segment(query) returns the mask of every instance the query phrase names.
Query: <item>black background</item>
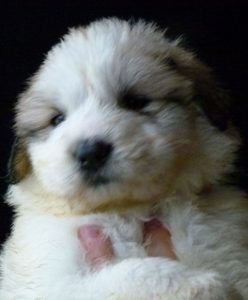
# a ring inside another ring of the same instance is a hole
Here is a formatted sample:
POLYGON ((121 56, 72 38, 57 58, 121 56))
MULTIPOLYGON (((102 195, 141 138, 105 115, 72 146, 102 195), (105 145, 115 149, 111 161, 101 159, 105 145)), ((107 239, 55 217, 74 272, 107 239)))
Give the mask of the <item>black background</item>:
MULTIPOLYGON (((0 188, 1 195, 3 195, 7 185, 7 162, 13 139, 13 134, 11 129, 13 116, 12 110, 17 94, 22 91, 25 85, 25 81, 38 67, 43 59, 45 54, 59 39, 66 31, 68 27, 86 24, 91 21, 104 16, 117 16, 127 19, 133 17, 156 21, 159 25, 169 28, 168 33, 170 37, 177 37, 183 33, 186 46, 196 51, 201 59, 214 68, 215 72, 223 84, 231 93, 235 100, 232 112, 232 116, 235 123, 239 128, 244 143, 238 164, 240 172, 235 175, 235 179, 241 187, 246 188, 248 180, 246 159, 248 135, 248 106, 246 97, 247 79, 247 45, 248 15, 245 1, 227 1, 223 0, 209 1, 182 1, 101 1, 52 1, 48 2, 44 1, 5 1, 5 5, 0 9, 0 27, 1 33, 0 44, 1 54, 0 122, 0 155, 1 159, 0 170, 1 183, 0 188)), ((3 203, 3 196, 0 203, 0 244, 6 236, 10 229, 11 217, 10 209, 3 203)))

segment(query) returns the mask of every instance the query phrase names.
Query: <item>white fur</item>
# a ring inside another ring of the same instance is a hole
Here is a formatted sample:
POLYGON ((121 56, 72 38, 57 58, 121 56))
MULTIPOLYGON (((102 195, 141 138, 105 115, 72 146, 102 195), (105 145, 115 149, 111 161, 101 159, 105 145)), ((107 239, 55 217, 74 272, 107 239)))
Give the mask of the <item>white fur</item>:
MULTIPOLYGON (((180 105, 160 102, 177 89, 178 96, 188 101, 193 90, 193 81, 161 64, 163 60, 180 50, 177 42, 170 42, 154 26, 140 22, 132 26, 127 22, 111 19, 96 22, 85 28, 73 29, 62 41, 50 51, 43 65, 31 81, 29 89, 20 97, 17 107, 17 134, 25 140, 33 169, 18 183, 9 187, 7 202, 14 207, 16 214, 11 235, 5 244, 1 256, 0 300, 59 299, 114 300, 169 300, 248 299, 248 203, 244 195, 236 189, 219 184, 220 180, 231 170, 235 152, 238 147, 238 140, 230 131, 222 132, 211 125, 195 106, 180 105), (106 139, 115 145, 114 152, 103 174, 111 180, 109 184, 91 187, 83 178, 71 153, 80 140, 95 137, 106 139), (97 272, 91 272, 84 260, 84 252, 77 238, 77 230, 80 225, 93 223, 103 226, 105 233, 111 238, 116 259, 97 272), (143 222, 150 217, 152 212, 170 229, 174 249, 179 261, 162 258, 148 257, 143 242, 143 222), (147 108, 148 115, 120 109, 116 103, 121 91, 129 87, 156 100, 147 108), (66 113, 66 120, 54 129, 46 125, 57 109, 66 113), (36 128, 36 136, 28 136, 25 131, 36 128)), ((183 60, 191 62, 195 57, 185 51, 183 60)))

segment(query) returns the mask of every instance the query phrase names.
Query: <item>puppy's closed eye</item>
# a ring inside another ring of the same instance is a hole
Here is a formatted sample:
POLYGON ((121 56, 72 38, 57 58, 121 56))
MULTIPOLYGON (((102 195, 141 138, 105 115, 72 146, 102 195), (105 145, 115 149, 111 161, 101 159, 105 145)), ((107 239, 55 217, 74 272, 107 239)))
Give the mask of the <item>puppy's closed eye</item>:
POLYGON ((52 117, 50 121, 50 125, 54 127, 56 127, 65 120, 65 115, 62 113, 58 113, 52 117))
POLYGON ((120 107, 129 110, 136 111, 140 111, 145 108, 150 104, 152 100, 146 96, 145 95, 130 93, 128 93, 121 97, 121 98, 118 103, 120 107))

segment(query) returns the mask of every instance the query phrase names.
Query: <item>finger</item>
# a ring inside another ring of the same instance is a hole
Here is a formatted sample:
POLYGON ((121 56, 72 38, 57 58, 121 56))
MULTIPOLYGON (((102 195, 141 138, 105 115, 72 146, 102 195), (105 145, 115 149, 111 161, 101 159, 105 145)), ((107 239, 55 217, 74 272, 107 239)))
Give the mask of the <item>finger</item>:
POLYGON ((97 269, 107 263, 111 261, 114 256, 112 245, 110 238, 105 235, 101 227, 96 225, 84 225, 79 227, 78 232, 78 237, 82 246, 86 252, 86 260, 92 269, 97 269))
POLYGON ((147 252, 149 256, 164 257, 170 258, 173 259, 177 259, 177 258, 174 252, 173 247, 171 240, 171 235, 168 229, 164 227, 160 221, 156 219, 152 219, 151 221, 145 223, 144 226, 144 236, 146 247, 147 252))

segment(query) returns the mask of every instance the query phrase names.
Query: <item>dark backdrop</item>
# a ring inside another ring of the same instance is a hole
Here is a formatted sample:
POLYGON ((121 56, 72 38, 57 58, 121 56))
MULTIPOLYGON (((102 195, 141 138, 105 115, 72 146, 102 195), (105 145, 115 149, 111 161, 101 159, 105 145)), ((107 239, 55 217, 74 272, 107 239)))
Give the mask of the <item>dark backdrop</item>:
MULTIPOLYGON (((240 153, 240 159, 238 163, 240 172, 235 175, 236 182, 244 189, 247 185, 247 166, 246 159, 248 135, 248 123, 247 119, 248 105, 246 99, 247 76, 246 47, 247 40, 248 18, 245 2, 220 0, 212 1, 189 0, 159 1, 103 1, 90 0, 60 2, 52 1, 48 2, 44 1, 22 1, 16 2, 4 0, 5 4, 0 10, 0 27, 1 33, 0 48, 3 52, 1 56, 0 121, 0 155, 1 159, 0 170, 0 193, 3 195, 7 184, 7 162, 13 138, 11 127, 13 115, 12 110, 17 94, 23 90, 25 81, 38 67, 49 48, 66 32, 68 27, 86 24, 91 21, 104 16, 118 16, 126 19, 132 17, 137 18, 141 17, 147 20, 153 20, 162 26, 169 27, 168 34, 172 37, 176 37, 183 33, 186 46, 197 51, 200 58, 213 67, 224 86, 230 90, 235 100, 232 112, 233 119, 240 130, 245 145, 240 153)), ((3 197, 0 202, 0 243, 4 240, 9 230, 11 222, 11 211, 3 202, 3 197)))

